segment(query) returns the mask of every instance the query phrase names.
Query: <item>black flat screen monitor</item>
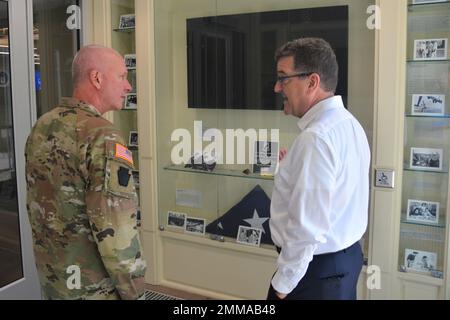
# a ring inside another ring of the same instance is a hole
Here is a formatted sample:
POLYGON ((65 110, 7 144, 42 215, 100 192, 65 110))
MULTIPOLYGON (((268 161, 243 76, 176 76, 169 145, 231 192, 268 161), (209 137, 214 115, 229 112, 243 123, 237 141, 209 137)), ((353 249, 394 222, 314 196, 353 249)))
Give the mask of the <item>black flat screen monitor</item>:
POLYGON ((339 81, 336 93, 342 96, 345 104, 347 99, 348 39, 348 6, 326 7, 216 16, 187 19, 188 108, 227 109, 252 109, 275 110, 283 109, 281 98, 273 91, 276 75, 275 50, 288 41, 304 37, 321 37, 328 41, 335 51, 339 66, 339 81))

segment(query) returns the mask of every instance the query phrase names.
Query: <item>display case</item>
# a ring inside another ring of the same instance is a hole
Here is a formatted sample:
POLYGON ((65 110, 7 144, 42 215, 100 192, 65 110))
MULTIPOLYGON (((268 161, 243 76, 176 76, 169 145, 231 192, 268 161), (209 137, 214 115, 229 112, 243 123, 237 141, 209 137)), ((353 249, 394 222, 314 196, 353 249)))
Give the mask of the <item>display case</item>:
POLYGON ((135 169, 133 172, 133 176, 138 194, 140 194, 139 173, 139 151, 138 128, 137 120, 138 112, 137 86, 136 75, 137 70, 136 51, 135 18, 135 5, 134 0, 112 0, 110 5, 111 11, 111 25, 112 29, 111 38, 111 47, 124 56, 126 65, 128 70, 128 80, 132 87, 132 91, 125 97, 123 109, 113 113, 112 120, 115 126, 121 130, 128 148, 133 154, 133 158, 135 169))
MULTIPOLYGON (((273 58, 276 49, 287 41, 305 35, 300 32, 307 26, 309 31, 327 27, 336 32, 342 31, 345 36, 336 36, 334 46, 341 58, 342 92, 349 110, 361 121, 371 144, 373 123, 375 46, 374 33, 366 24, 367 8, 375 1, 321 1, 320 7, 316 2, 302 5, 291 1, 263 1, 207 0, 193 1, 153 0, 155 71, 155 101, 157 196, 158 245, 151 250, 158 251, 159 283, 216 297, 263 299, 276 266, 277 253, 271 241, 268 222, 273 181, 272 169, 256 170, 250 160, 257 154, 255 141, 273 141, 271 152, 276 155, 280 147, 288 149, 299 132, 296 118, 285 116, 281 110, 282 100, 273 93, 276 75, 276 65, 273 58), (339 20, 337 6, 343 6, 347 24, 339 20), (320 24, 313 20, 322 14, 320 24), (306 25, 295 25, 303 19, 306 25)), ((365 255, 368 256, 369 241, 364 242, 365 255)))
POLYGON ((447 237, 448 229, 448 202, 450 127, 450 87, 449 82, 450 60, 448 56, 448 42, 450 38, 450 1, 437 1, 411 0, 408 5, 408 13, 405 116, 403 157, 404 161, 400 225, 398 261, 398 270, 406 275, 400 277, 410 281, 418 281, 425 285, 430 285, 425 289, 417 290, 415 298, 445 298, 445 284, 448 253, 447 237))

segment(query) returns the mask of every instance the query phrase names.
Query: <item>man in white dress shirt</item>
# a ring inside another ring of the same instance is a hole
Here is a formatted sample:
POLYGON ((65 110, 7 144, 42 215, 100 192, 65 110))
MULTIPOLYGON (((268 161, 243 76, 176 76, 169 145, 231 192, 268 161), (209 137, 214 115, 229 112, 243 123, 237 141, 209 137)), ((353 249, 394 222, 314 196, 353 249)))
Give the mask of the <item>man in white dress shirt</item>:
POLYGON ((356 299, 356 286, 363 262, 363 256, 359 241, 366 230, 368 218, 370 150, 364 130, 356 119, 345 109, 341 96, 334 96, 338 80, 338 64, 332 48, 326 41, 318 38, 303 38, 285 44, 276 53, 278 75, 274 90, 284 98, 284 113, 300 118, 298 125, 300 132, 282 161, 276 177, 272 196, 270 226, 273 240, 279 252, 276 271, 272 279, 267 299, 356 299))

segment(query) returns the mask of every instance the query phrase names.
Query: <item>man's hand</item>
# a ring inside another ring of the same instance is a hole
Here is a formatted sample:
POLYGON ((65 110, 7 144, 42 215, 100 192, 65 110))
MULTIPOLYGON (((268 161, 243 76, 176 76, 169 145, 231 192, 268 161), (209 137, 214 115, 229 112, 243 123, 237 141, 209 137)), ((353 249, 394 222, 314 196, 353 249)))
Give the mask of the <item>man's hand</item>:
POLYGON ((287 153, 287 149, 282 148, 281 150, 280 148, 279 155, 279 161, 281 162, 285 157, 287 153))

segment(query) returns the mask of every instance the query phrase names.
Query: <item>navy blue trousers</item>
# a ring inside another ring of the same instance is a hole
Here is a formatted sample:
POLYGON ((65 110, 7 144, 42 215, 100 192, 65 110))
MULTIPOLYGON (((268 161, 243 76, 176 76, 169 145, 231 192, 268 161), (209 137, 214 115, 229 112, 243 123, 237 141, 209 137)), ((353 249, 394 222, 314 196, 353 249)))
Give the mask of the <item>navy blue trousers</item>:
MULTIPOLYGON (((306 273, 292 292, 286 296, 286 300, 356 300, 356 291, 358 279, 363 265, 363 255, 359 241, 351 246, 343 250, 333 253, 315 255, 309 265, 306 273)), ((271 284, 266 298, 269 300, 276 300, 278 299, 271 284)))

